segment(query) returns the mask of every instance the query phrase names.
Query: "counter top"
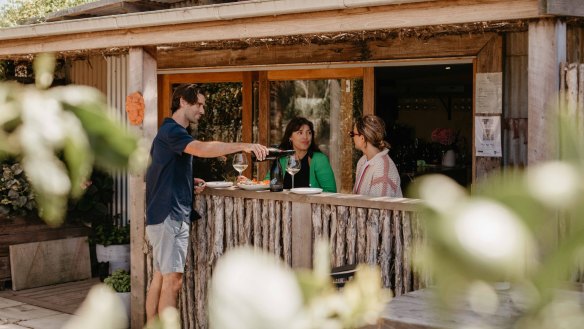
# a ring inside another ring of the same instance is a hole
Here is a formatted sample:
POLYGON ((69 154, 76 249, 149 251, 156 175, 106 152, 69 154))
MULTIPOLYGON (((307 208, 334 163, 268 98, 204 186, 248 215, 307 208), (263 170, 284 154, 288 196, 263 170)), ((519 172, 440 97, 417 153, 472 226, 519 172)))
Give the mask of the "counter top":
POLYGON ((207 195, 225 196, 232 197, 261 199, 287 201, 305 203, 314 203, 336 205, 396 210, 407 211, 415 211, 422 201, 418 199, 382 197, 372 197, 361 195, 338 193, 300 194, 296 194, 285 190, 282 192, 270 192, 269 190, 255 191, 247 191, 236 187, 222 188, 209 188, 208 186, 202 194, 207 195))

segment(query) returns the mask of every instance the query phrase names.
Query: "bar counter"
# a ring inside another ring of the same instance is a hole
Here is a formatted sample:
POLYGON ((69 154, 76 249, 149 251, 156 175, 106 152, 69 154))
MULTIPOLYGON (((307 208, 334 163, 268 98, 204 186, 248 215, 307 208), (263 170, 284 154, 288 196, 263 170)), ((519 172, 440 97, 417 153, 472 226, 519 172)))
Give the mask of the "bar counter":
POLYGON ((249 245, 269 251, 279 257, 294 268, 312 267, 312 250, 315 239, 325 238, 331 242, 331 267, 359 263, 366 263, 380 266, 383 286, 391 289, 396 296, 425 287, 427 280, 414 273, 411 264, 411 256, 418 241, 423 241, 423 234, 415 212, 420 200, 401 198, 371 197, 341 193, 295 194, 288 191, 279 192, 242 190, 236 187, 218 189, 208 188, 201 194, 196 196, 194 206, 202 217, 191 225, 191 238, 179 304, 183 328, 208 328, 207 315, 207 284, 217 260, 228 250, 241 245, 249 245))

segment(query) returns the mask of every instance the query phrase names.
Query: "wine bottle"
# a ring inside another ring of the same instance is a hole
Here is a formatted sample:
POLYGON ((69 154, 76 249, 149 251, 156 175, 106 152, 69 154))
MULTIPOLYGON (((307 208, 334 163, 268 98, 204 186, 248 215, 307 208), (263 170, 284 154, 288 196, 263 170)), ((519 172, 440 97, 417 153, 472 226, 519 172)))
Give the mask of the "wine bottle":
POLYGON ((276 160, 282 157, 292 155, 296 152, 292 149, 293 150, 283 150, 273 147, 271 147, 267 149, 269 152, 265 159, 260 161, 256 157, 254 153, 251 154, 253 162, 254 161, 259 162, 267 160, 276 160))
POLYGON ((272 165, 270 171, 270 191, 273 192, 278 192, 283 191, 284 181, 284 174, 279 160, 275 158, 272 162, 272 165))

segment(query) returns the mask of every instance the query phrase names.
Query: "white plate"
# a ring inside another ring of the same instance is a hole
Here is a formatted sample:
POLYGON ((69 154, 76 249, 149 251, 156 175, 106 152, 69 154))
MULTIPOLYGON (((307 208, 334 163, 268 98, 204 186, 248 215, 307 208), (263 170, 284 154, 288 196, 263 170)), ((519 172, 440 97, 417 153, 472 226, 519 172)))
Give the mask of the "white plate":
POLYGON ((211 182, 206 182, 206 186, 208 187, 215 188, 224 188, 233 186, 233 182, 219 181, 213 181, 211 182))
POLYGON ((317 194, 322 192, 323 191, 322 188, 292 188, 294 189, 290 189, 291 194, 292 193, 301 194, 317 194))
POLYGON ((237 186, 245 190, 257 191, 258 190, 265 190, 270 188, 270 186, 269 185, 261 184, 244 184, 238 183, 237 186))

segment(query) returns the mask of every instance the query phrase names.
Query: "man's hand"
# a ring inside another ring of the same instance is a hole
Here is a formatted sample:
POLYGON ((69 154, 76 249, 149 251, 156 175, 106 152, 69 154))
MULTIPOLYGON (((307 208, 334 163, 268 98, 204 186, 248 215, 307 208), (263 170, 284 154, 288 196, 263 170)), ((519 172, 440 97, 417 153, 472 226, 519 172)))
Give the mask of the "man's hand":
POLYGON ((194 178, 194 187, 195 185, 194 192, 195 194, 199 194, 204 191, 204 190, 206 186, 206 182, 202 179, 198 178, 194 178))
POLYGON ((260 144, 244 144, 243 152, 244 151, 248 153, 249 153, 253 152, 258 160, 261 161, 265 159, 269 152, 267 147, 264 146, 260 144))

